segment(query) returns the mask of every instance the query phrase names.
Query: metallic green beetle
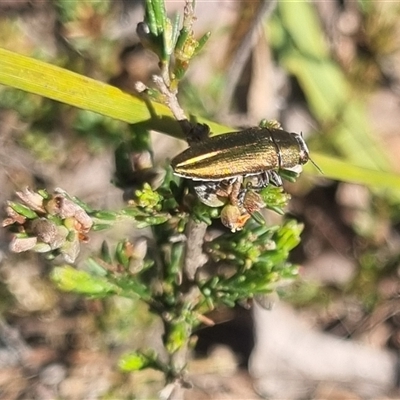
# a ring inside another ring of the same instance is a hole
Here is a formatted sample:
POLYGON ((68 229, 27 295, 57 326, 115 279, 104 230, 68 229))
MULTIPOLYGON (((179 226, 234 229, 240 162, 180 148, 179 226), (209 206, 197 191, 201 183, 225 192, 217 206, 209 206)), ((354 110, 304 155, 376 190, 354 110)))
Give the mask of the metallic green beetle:
POLYGON ((309 151, 303 138, 300 134, 292 133, 279 129, 255 127, 244 130, 210 137, 195 143, 171 160, 171 165, 175 174, 193 180, 216 181, 242 176, 257 175, 270 171, 278 171, 282 169, 291 169, 309 162, 309 151))

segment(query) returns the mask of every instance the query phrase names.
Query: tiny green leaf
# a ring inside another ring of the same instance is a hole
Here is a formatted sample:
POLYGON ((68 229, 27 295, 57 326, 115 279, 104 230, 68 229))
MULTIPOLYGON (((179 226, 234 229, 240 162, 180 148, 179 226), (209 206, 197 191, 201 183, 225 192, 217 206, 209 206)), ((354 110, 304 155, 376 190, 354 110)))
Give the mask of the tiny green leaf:
POLYGON ((105 296, 111 293, 117 293, 117 288, 105 279, 93 276, 86 272, 78 270, 70 266, 66 266, 62 267, 55 267, 51 274, 51 278, 62 291, 71 291, 93 296, 100 297, 105 296))
POLYGON ((93 214, 92 213, 92 217, 102 220, 111 221, 115 221, 117 217, 116 213, 111 211, 98 211, 93 214))
POLYGON ((179 350, 186 342, 188 338, 188 324, 184 321, 181 321, 170 324, 170 331, 168 332, 168 336, 167 343, 164 345, 169 353, 172 354, 179 350))
POLYGON ((124 372, 128 372, 141 370, 147 367, 151 364, 151 362, 148 357, 143 354, 139 352, 134 352, 122 356, 119 361, 118 364, 119 368, 124 372))
POLYGON ((29 208, 19 203, 9 201, 8 204, 14 211, 23 216, 29 219, 33 219, 38 218, 38 215, 33 211, 29 208))

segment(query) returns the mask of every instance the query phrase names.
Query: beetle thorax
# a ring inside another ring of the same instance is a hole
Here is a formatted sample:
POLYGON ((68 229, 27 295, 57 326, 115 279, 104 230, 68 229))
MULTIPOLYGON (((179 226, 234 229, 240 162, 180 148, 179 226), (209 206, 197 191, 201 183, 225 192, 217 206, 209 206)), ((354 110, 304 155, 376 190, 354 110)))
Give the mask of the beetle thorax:
POLYGON ((300 134, 294 133, 295 137, 299 145, 299 164, 303 165, 309 161, 309 151, 307 146, 302 135, 300 134))

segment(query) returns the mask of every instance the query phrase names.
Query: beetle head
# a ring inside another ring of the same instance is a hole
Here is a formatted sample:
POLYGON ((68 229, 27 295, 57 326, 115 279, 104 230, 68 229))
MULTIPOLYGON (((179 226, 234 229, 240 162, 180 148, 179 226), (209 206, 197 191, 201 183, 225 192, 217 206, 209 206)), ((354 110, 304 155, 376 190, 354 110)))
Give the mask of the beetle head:
POLYGON ((309 155, 309 151, 307 146, 302 135, 302 133, 299 134, 295 133, 295 137, 299 145, 299 163, 303 165, 309 161, 313 164, 320 173, 323 174, 323 172, 319 166, 311 159, 309 155))
POLYGON ((308 162, 310 158, 309 155, 309 151, 307 146, 302 135, 303 134, 294 133, 295 138, 298 143, 299 147, 299 164, 303 165, 308 162))

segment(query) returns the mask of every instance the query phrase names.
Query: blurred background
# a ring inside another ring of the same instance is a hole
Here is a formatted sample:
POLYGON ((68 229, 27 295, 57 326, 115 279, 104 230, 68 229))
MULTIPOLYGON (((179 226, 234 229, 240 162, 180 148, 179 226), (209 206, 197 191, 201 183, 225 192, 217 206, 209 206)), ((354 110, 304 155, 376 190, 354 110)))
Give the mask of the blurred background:
MULTIPOLYGON (((214 327, 201 329, 189 371, 195 389, 187 392, 187 399, 321 398, 326 399, 399 398, 397 356, 400 345, 399 287, 400 261, 400 192, 390 187, 379 189, 329 180, 310 167, 295 184, 284 184, 292 199, 287 213, 305 224, 301 245, 292 253, 292 261, 300 264, 299 280, 281 289, 281 299, 270 312, 259 306, 217 310, 211 317, 219 323, 214 327)), ((179 93, 184 110, 236 128, 257 125, 262 118, 279 120, 286 131, 303 132, 311 151, 327 154, 361 167, 400 173, 400 3, 375 1, 220 1, 197 1, 195 31, 198 37, 211 30, 212 38, 190 67, 179 93)), ((10 238, 5 230, 0 230, 0 397, 7 399, 155 398, 163 386, 159 372, 144 371, 129 375, 119 374, 116 364, 120 354, 133 348, 161 346, 160 325, 141 303, 118 298, 101 301, 58 292, 47 277, 52 265, 36 254, 17 255, 7 252, 10 238)), ((53 189, 58 186, 96 207, 116 208, 122 205, 122 192, 112 185, 115 147, 130 136, 129 127, 124 123, 2 86, 0 90, 0 202, 4 202, 24 187, 53 189)), ((142 20, 143 8, 141 1, 1 0, 0 5, 0 47, 27 55, 112 84, 134 94, 135 81, 149 82, 158 67, 156 58, 137 44, 136 24, 142 20)), ((160 133, 152 133, 154 163, 161 167, 187 145, 160 133)), ((109 233, 109 240, 146 235, 125 224, 109 233)), ((79 260, 98 249, 104 236, 94 234, 79 260)), ((166 1, 169 14, 183 10, 184 1, 166 1)), ((280 222, 275 214, 264 215, 269 223, 280 222)))

